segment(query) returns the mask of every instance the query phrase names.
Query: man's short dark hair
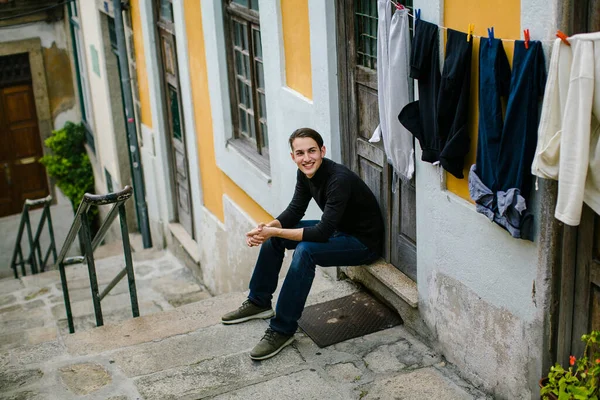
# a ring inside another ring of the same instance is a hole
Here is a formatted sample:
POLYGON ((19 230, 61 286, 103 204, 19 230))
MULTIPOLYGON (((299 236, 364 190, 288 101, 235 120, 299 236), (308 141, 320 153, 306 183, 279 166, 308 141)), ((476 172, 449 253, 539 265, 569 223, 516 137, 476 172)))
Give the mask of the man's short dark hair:
POLYGON ((320 134, 316 131, 310 128, 299 128, 292 133, 289 139, 289 144, 291 149, 293 150, 293 145, 292 147, 293 141, 297 138, 310 138, 314 140, 317 144, 320 150, 323 146, 323 139, 320 134))

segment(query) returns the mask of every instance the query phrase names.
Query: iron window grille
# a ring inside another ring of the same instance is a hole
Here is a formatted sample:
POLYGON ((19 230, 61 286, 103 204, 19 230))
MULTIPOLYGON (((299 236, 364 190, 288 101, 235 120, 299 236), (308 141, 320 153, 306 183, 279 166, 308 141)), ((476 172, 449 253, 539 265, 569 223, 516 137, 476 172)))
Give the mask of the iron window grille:
MULTIPOLYGON (((356 64, 369 69, 376 70, 377 60, 377 35, 378 23, 377 0, 357 0, 355 3, 355 24, 356 46, 356 64)), ((397 0, 396 2, 409 9, 409 12, 413 13, 413 0, 403 1, 397 0)), ((410 18, 410 32, 412 38, 413 28, 413 20, 410 18)), ((395 8, 391 1, 389 6, 395 8)))

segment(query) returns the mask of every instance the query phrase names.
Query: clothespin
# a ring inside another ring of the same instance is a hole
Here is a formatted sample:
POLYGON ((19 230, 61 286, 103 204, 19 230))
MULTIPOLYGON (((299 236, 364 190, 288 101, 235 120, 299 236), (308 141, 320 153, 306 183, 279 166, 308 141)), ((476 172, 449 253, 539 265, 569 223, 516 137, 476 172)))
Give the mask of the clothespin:
POLYGON ((492 42, 492 41, 494 38, 494 27, 490 27, 492 28, 487 28, 488 34, 488 44, 491 48, 492 42))
POLYGON ((528 49, 529 45, 530 38, 530 34, 529 29, 525 29, 524 32, 525 44, 525 48, 528 49))
POLYGON ((393 3, 395 4, 397 9, 399 10, 403 10, 404 8, 404 6, 399 2, 395 2, 397 3, 393 3))
POLYGON ((420 9, 416 9, 415 15, 416 17, 417 22, 419 19, 420 21, 420 15, 421 11, 420 9))
POLYGON ((559 30, 557 30, 556 36, 562 40, 562 42, 568 46, 570 46, 570 44, 569 42, 566 34, 559 30))
POLYGON ((474 24, 470 24, 468 25, 467 36, 467 42, 469 42, 473 34, 474 30, 474 24))

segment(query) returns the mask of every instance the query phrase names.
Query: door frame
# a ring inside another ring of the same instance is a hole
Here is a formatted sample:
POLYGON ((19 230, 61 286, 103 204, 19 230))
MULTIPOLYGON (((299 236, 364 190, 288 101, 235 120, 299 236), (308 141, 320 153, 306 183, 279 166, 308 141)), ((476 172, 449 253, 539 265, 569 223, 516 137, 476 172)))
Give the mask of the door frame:
MULTIPOLYGON (((53 129, 53 124, 49 100, 44 62, 41 41, 38 37, 28 39, 4 42, 0 42, 0 56, 5 56, 22 53, 28 53, 31 73, 31 81, 36 109, 40 139, 43 155, 49 155, 49 150, 45 145, 45 140, 50 137, 53 129)), ((47 186, 53 198, 53 203, 56 203, 55 186, 46 173, 47 186)))
MULTIPOLYGON (((357 146, 357 143, 369 146, 368 142, 359 142, 353 135, 349 134, 355 128, 353 124, 353 113, 358 107, 358 95, 353 93, 354 88, 350 87, 350 83, 358 81, 355 66, 349 67, 349 62, 355 51, 356 42, 348 39, 354 36, 350 19, 354 20, 354 5, 357 0, 336 0, 336 31, 337 57, 340 123, 340 135, 342 163, 357 172, 357 155, 371 151, 363 146, 357 146)), ((383 155, 384 159, 382 163, 383 169, 382 185, 387 186, 390 190, 386 189, 380 200, 380 206, 385 223, 384 234, 385 241, 382 257, 397 270, 416 283, 417 277, 417 269, 416 262, 417 244, 411 245, 406 238, 400 235, 401 227, 395 218, 400 218, 401 210, 401 194, 404 186, 399 184, 396 192, 392 192, 391 187, 393 183, 393 171, 383 155)), ((415 176, 409 184, 416 195, 415 176)), ((413 218, 416 227, 416 206, 413 218)))
MULTIPOLYGON (((558 182, 541 179, 541 190, 539 255, 539 270, 545 268, 544 274, 540 278, 549 280, 550 284, 549 293, 544 321, 544 334, 542 357, 542 371, 547 371, 556 361, 566 366, 572 351, 574 323, 575 289, 578 269, 584 269, 580 259, 581 255, 590 249, 578 248, 590 243, 591 238, 585 236, 593 233, 593 228, 584 223, 578 227, 574 227, 563 224, 554 218, 558 195, 558 182)), ((574 13, 573 10, 580 9, 584 1, 580 0, 571 0, 558 4, 557 26, 562 30, 571 34, 598 30, 600 22, 597 16, 594 21, 591 15, 574 13)), ((584 208, 583 219, 587 214, 584 208)))

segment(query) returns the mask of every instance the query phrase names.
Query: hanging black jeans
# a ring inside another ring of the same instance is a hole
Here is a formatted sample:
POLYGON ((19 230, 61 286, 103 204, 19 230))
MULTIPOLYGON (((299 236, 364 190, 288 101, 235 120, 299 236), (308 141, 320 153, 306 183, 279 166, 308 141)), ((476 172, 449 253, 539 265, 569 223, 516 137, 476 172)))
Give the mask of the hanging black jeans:
POLYGON ((439 55, 439 45, 438 26, 419 19, 416 23, 411 52, 410 69, 410 77, 418 80, 419 100, 410 103, 403 108, 398 117, 400 121, 419 141, 422 151, 421 160, 432 163, 439 161, 439 153, 442 147, 437 130, 437 100, 440 84, 439 55))
POLYGON ((467 34, 450 29, 447 30, 446 54, 441 79, 441 83, 437 100, 437 111, 438 135, 443 146, 441 150, 439 160, 444 169, 459 179, 463 178, 464 160, 470 149, 470 137, 468 123, 468 118, 470 91, 472 48, 473 39, 467 40, 467 34))

